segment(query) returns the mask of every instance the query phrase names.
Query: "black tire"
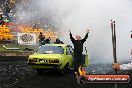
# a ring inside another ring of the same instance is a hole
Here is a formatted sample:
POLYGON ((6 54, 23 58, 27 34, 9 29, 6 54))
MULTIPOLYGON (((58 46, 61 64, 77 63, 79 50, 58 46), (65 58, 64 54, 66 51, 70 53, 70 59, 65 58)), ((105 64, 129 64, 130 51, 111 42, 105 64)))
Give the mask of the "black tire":
POLYGON ((61 74, 64 74, 69 73, 70 69, 69 67, 69 63, 66 63, 66 64, 62 70, 61 69, 61 74))
POLYGON ((86 80, 85 77, 81 77, 80 80, 80 84, 85 84, 86 80))

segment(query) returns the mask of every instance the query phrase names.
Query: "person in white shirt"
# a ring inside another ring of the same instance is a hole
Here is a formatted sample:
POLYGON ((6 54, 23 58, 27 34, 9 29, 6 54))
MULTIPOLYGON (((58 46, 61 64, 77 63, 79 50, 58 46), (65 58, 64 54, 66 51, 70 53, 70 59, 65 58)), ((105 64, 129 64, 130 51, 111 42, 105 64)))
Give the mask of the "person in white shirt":
POLYGON ((118 70, 132 70, 132 56, 131 54, 130 63, 126 64, 119 65, 121 64, 118 63, 113 63, 112 65, 113 69, 118 70))

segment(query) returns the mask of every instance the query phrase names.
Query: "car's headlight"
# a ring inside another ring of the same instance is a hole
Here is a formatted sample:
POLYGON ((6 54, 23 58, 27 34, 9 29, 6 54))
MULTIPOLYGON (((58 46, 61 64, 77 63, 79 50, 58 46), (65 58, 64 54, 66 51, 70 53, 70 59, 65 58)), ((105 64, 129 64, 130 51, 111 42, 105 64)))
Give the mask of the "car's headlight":
POLYGON ((49 60, 49 63, 59 63, 59 60, 57 59, 53 60, 49 60))
POLYGON ((33 59, 29 59, 29 62, 37 62, 37 58, 31 58, 33 59))

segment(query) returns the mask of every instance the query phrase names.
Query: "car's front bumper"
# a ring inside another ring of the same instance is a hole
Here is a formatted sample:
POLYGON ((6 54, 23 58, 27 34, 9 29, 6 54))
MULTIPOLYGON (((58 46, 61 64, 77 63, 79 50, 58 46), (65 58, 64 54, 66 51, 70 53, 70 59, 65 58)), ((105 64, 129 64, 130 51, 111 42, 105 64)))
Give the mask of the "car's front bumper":
POLYGON ((39 63, 31 63, 27 62, 28 65, 35 65, 48 66, 61 66, 63 64, 51 64, 39 63))
POLYGON ((62 64, 54 64, 42 63, 31 63, 27 62, 27 64, 31 66, 32 68, 39 69, 62 69, 62 64))

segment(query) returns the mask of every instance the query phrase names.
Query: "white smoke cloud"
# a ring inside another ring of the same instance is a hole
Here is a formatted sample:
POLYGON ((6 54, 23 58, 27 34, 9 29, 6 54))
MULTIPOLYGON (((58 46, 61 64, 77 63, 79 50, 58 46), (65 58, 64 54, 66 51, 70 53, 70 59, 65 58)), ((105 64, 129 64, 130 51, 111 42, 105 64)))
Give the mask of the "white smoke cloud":
POLYGON ((42 14, 47 16, 51 16, 54 21, 58 24, 59 28, 58 32, 59 31, 61 30, 65 31, 64 39, 66 43, 71 44, 68 33, 69 29, 70 29, 74 36, 78 34, 80 34, 83 38, 85 34, 88 26, 90 28, 90 32, 89 37, 85 43, 85 46, 87 46, 89 54, 90 63, 111 63, 113 62, 112 49, 112 40, 111 35, 110 20, 112 19, 116 21, 117 42, 117 58, 119 62, 124 61, 128 61, 130 56, 130 48, 132 43, 132 39, 130 39, 130 34, 132 22, 132 10, 131 12, 132 6, 132 1, 130 0, 32 0, 33 3, 35 3, 35 7, 39 7, 39 9, 33 13, 39 13, 36 15, 42 14))

